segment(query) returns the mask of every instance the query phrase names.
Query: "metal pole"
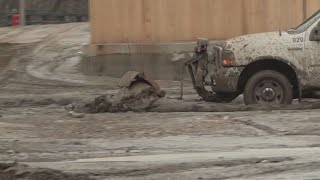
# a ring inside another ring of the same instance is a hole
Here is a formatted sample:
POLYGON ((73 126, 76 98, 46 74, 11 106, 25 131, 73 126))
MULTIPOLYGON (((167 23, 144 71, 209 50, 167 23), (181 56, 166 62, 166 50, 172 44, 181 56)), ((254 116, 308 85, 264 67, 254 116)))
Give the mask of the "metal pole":
POLYGON ((26 24, 25 16, 26 6, 26 0, 19 0, 19 4, 20 18, 20 24, 21 26, 25 26, 26 24))

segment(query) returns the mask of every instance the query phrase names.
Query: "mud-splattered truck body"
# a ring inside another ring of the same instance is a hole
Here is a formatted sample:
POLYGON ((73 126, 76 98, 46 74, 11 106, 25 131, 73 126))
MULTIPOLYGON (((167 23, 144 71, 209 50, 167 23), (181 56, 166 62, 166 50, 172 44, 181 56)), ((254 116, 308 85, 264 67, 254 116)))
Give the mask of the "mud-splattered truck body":
POLYGON ((269 103, 290 104, 294 98, 301 98, 303 91, 320 90, 320 11, 308 19, 298 27, 283 31, 245 35, 214 44, 213 60, 208 56, 206 47, 209 45, 203 40, 199 40, 196 50, 196 55, 194 59, 186 63, 189 67, 190 73, 196 89, 200 96, 209 101, 230 101, 243 92, 246 104, 269 103), (207 83, 204 78, 209 74, 211 80, 210 84, 214 93, 207 91, 204 87, 207 83), (214 70, 208 73, 208 63, 214 63, 214 70))

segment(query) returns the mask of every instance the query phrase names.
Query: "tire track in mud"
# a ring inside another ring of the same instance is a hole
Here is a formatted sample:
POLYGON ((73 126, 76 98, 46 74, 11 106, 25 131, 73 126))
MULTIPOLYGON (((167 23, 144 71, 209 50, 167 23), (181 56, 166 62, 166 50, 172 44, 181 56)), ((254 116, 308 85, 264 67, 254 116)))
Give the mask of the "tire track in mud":
POLYGON ((68 24, 67 26, 62 28, 57 31, 52 33, 44 39, 38 43, 38 44, 33 50, 31 53, 31 55, 39 53, 39 51, 43 50, 46 46, 48 46, 53 43, 62 38, 65 36, 69 35, 72 31, 80 27, 83 24, 68 24))
POLYGON ((275 175, 299 169, 302 170, 306 169, 309 170, 316 171, 320 165, 320 162, 300 163, 287 164, 294 160, 290 158, 281 158, 259 159, 252 159, 233 161, 210 162, 198 163, 184 164, 168 165, 152 167, 140 168, 128 170, 122 170, 111 172, 101 172, 91 173, 91 175, 105 177, 109 178, 122 177, 130 177, 134 178, 143 177, 151 175, 171 174, 171 177, 174 177, 175 172, 180 174, 184 172, 197 171, 197 169, 208 169, 217 167, 232 168, 240 169, 244 168, 247 170, 240 170, 235 173, 230 173, 230 175, 226 175, 223 172, 221 176, 219 173, 215 174, 215 177, 206 178, 201 176, 201 174, 197 175, 203 179, 220 180, 234 178, 254 178, 258 176, 269 175, 275 175))
POLYGON ((259 172, 247 173, 243 173, 242 175, 230 176, 221 177, 217 178, 212 178, 215 180, 220 180, 234 178, 245 178, 243 179, 249 178, 253 178, 257 176, 266 175, 274 175, 285 172, 292 171, 299 169, 301 170, 306 169, 310 171, 310 170, 314 170, 315 171, 319 169, 320 163, 320 162, 311 162, 307 163, 302 163, 288 164, 284 166, 283 165, 275 166, 270 166, 263 168, 259 168, 263 171, 259 172))
POLYGON ((276 130, 268 126, 263 125, 255 122, 251 120, 245 120, 234 118, 232 120, 241 124, 246 125, 244 126, 249 126, 262 131, 268 133, 270 135, 285 135, 285 133, 281 131, 276 130))
MULTIPOLYGON (((211 177, 208 179, 216 180, 220 180, 234 178, 254 178, 258 176, 267 175, 275 175, 299 169, 305 169, 317 171, 320 164, 319 162, 301 163, 291 164, 284 166, 278 163, 290 161, 285 159, 279 161, 275 160, 276 161, 266 159, 261 161, 257 160, 258 161, 252 160, 245 160, 237 162, 229 162, 213 163, 189 164, 181 164, 173 166, 169 166, 157 167, 147 169, 135 169, 127 171, 120 171, 112 173, 113 172, 107 173, 95 173, 91 175, 106 177, 142 177, 150 175, 159 174, 157 175, 166 174, 171 174, 191 171, 203 168, 212 168, 216 167, 235 168, 239 166, 245 166, 248 168, 253 166, 260 169, 255 172, 251 172, 246 170, 240 171, 235 175, 222 175, 216 174, 215 177, 211 177), (265 161, 269 162, 268 163, 261 163, 265 161), (266 167, 263 165, 265 164, 268 166, 266 167)), ((199 175, 202 179, 207 179, 209 178, 204 178, 199 175)))
POLYGON ((33 56, 34 60, 30 62, 26 69, 27 74, 32 77, 44 80, 60 85, 61 84, 67 84, 73 86, 93 86, 100 87, 104 85, 107 81, 115 82, 109 77, 97 77, 87 76, 82 73, 79 69, 79 65, 81 60, 81 52, 83 45, 89 43, 89 34, 87 24, 77 24, 61 34, 57 35, 54 39, 38 48, 34 52, 33 56))
MULTIPOLYGON (((29 64, 36 60, 32 57, 36 54, 40 53, 44 49, 49 46, 66 36, 73 31, 81 26, 83 24, 69 24, 63 27, 56 29, 46 37, 40 41, 35 43, 31 43, 13 44, 12 47, 20 47, 20 53, 14 55, 8 67, 7 71, 3 72, 0 82, 0 84, 5 85, 12 83, 10 80, 15 81, 15 83, 26 83, 28 82, 33 83, 37 82, 43 86, 50 85, 68 86, 72 86, 72 84, 61 81, 57 81, 45 79, 42 79, 38 77, 33 76, 27 68, 29 64)), ((39 62, 41 65, 49 63, 41 60, 39 62)))
MULTIPOLYGON (((74 84, 56 80, 46 79, 41 78, 34 75, 33 71, 41 66, 49 64, 50 62, 44 60, 38 61, 39 65, 38 63, 34 68, 35 69, 29 68, 30 64, 31 66, 34 60, 35 61, 38 59, 32 58, 37 54, 38 54, 43 51, 47 47, 52 45, 53 44, 57 43, 57 41, 68 35, 76 29, 80 27, 82 25, 80 24, 72 24, 57 31, 48 36, 43 40, 37 44, 37 45, 28 56, 28 58, 32 60, 27 64, 24 67, 24 72, 32 79, 34 79, 38 81, 46 86, 51 86, 49 85, 55 86, 59 85, 60 86, 73 87, 74 84)), ((59 60, 55 61, 56 62, 59 60)))
POLYGON ((235 112, 258 111, 284 111, 301 110, 320 109, 320 100, 304 100, 304 102, 298 103, 300 102, 290 105, 245 105, 242 101, 233 103, 226 104, 220 103, 212 103, 203 101, 189 102, 190 101, 177 100, 162 98, 156 102, 150 107, 145 111, 150 112, 161 112, 165 113, 172 112, 235 112))
POLYGON ((190 163, 186 163, 170 165, 165 165, 149 167, 141 168, 136 168, 125 170, 114 170, 114 172, 96 173, 94 174, 96 175, 109 177, 118 176, 124 176, 135 177, 151 175, 156 174, 173 173, 186 171, 190 171, 194 169, 204 168, 223 167, 229 168, 232 167, 247 165, 254 164, 258 164, 263 162, 267 162, 271 164, 277 164, 277 163, 293 161, 293 158, 284 157, 282 158, 257 158, 238 160, 228 160, 222 161, 208 162, 190 163))
POLYGON ((22 180, 36 180, 34 179, 41 180, 45 179, 66 180, 94 180, 94 178, 91 178, 88 174, 84 173, 73 173, 60 171, 52 169, 42 168, 32 168, 26 165, 17 163, 16 162, 12 163, 6 163, 0 162, 0 179, 5 180, 13 180, 17 179, 22 180))

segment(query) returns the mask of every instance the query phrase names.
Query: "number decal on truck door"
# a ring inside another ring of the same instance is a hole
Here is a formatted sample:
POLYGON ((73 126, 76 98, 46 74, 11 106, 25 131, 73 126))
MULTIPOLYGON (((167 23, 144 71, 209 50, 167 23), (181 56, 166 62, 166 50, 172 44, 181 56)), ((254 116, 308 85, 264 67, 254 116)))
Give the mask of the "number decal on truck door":
POLYGON ((304 38, 302 37, 295 37, 297 38, 293 38, 293 42, 295 43, 304 42, 304 38))

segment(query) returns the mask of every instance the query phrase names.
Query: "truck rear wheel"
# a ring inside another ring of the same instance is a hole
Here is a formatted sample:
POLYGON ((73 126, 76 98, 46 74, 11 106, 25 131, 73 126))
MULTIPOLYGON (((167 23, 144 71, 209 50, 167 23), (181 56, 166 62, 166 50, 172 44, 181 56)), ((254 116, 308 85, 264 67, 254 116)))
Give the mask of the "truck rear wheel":
POLYGON ((293 99, 293 88, 289 80, 285 76, 280 73, 276 71, 270 70, 264 70, 253 75, 248 81, 245 87, 244 92, 244 100, 247 105, 254 104, 291 104, 293 99))

